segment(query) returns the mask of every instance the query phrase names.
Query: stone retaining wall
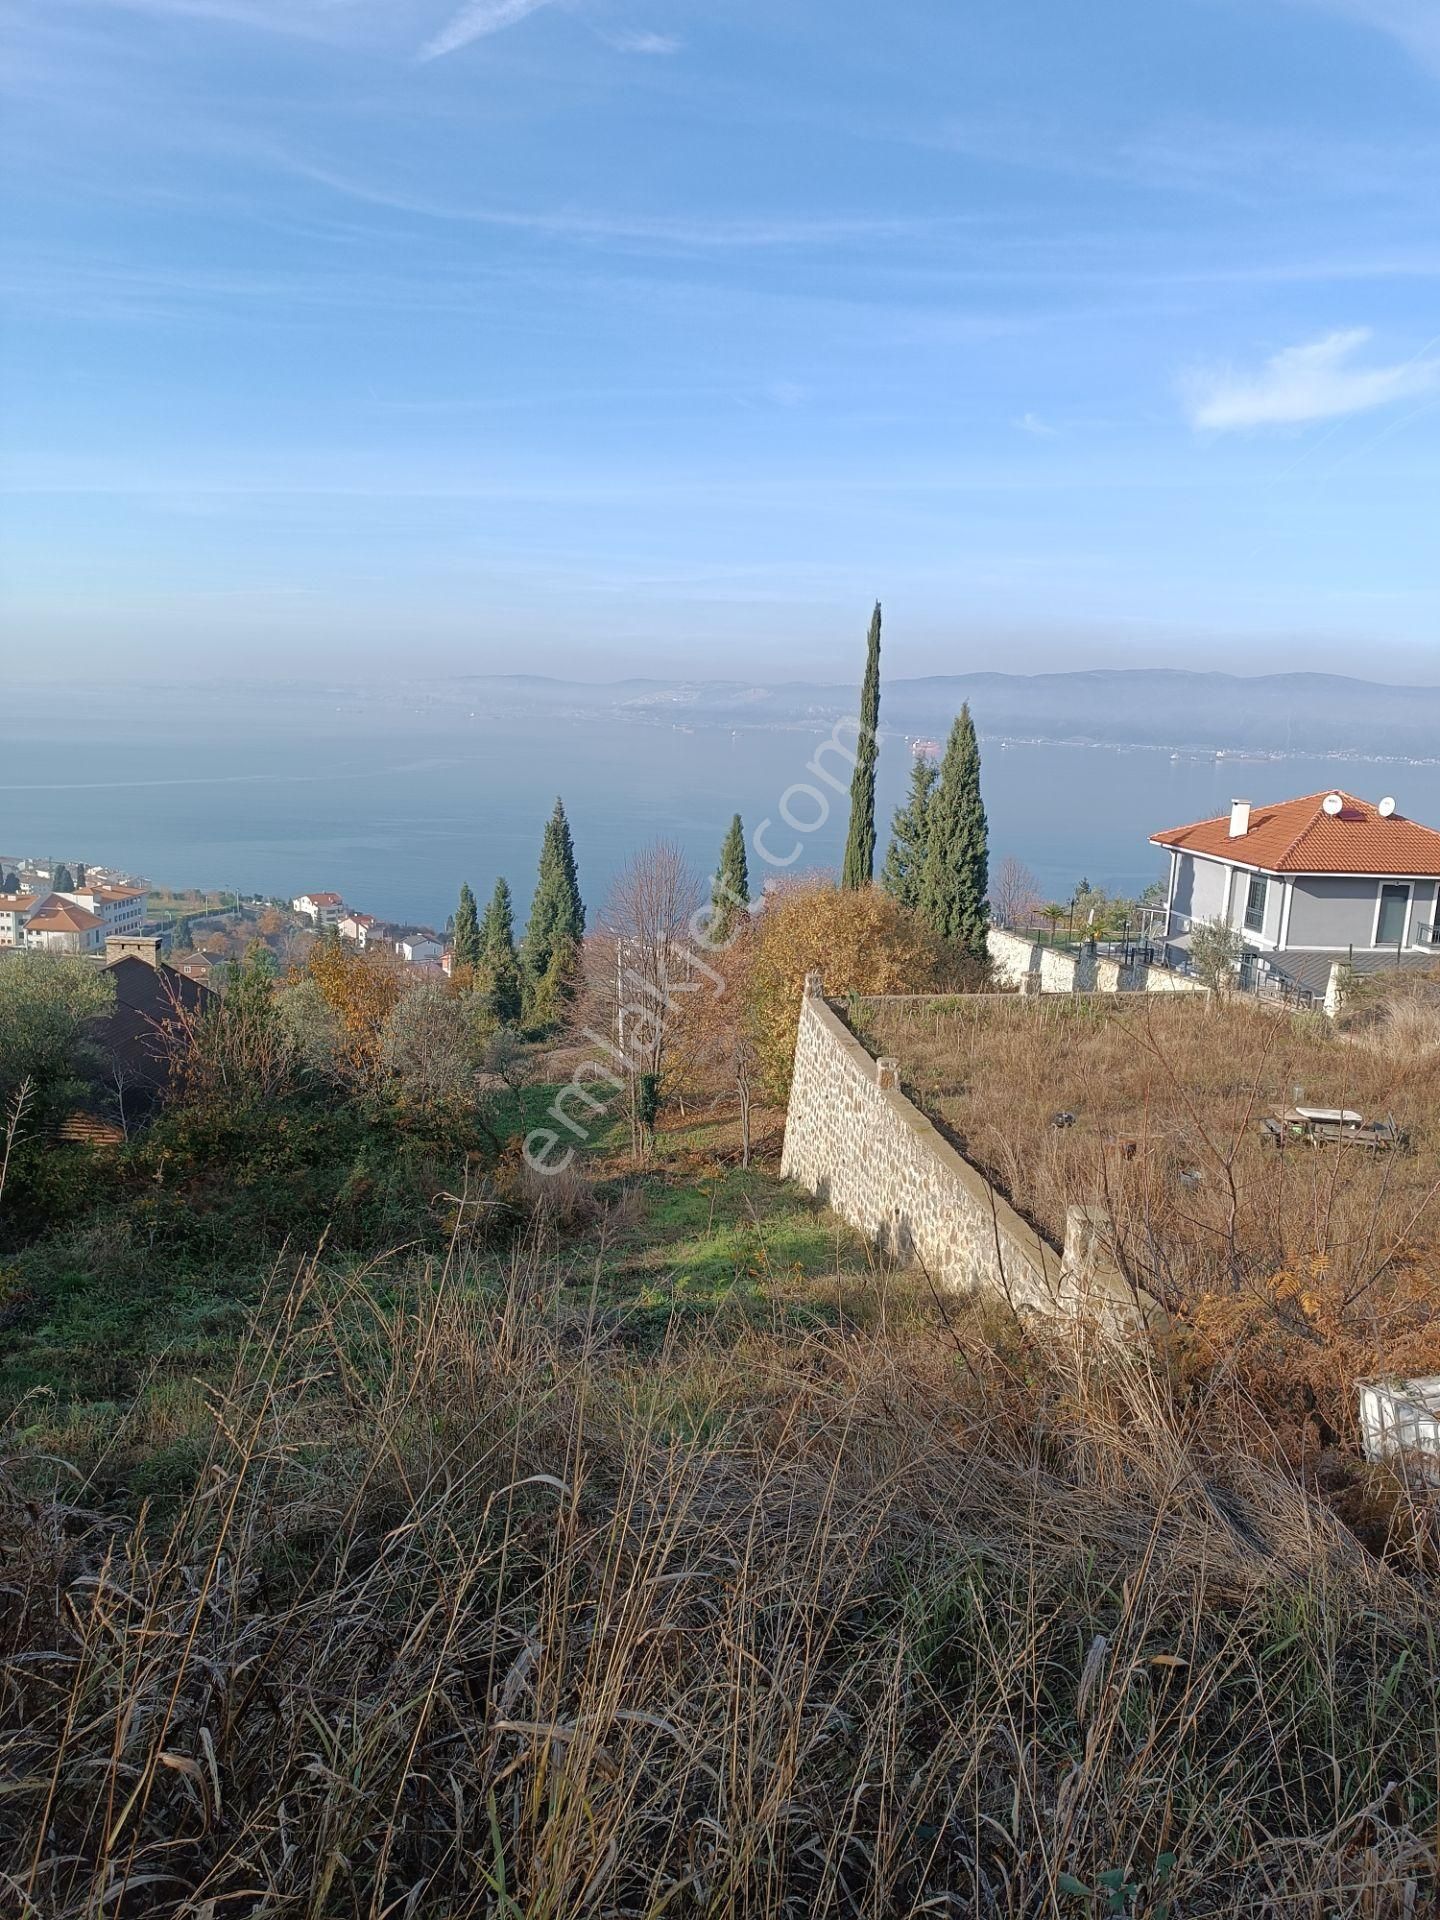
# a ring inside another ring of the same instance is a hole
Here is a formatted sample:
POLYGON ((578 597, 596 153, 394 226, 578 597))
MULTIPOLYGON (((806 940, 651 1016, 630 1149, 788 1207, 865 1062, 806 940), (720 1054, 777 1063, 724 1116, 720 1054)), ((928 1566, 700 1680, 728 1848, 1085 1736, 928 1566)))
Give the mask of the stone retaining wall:
POLYGON ((1075 950, 1045 945, 993 926, 987 933, 987 947, 997 979, 1023 992, 1100 993, 1168 992, 1201 993, 1208 991, 1200 982, 1169 968, 1141 963, 1127 967, 1113 957, 1097 955, 1085 947, 1075 950))
POLYGON ((1064 1254, 1033 1228, 900 1090, 895 1060, 873 1058, 822 996, 818 976, 810 975, 801 1007, 781 1169, 900 1262, 921 1264, 939 1286, 958 1289, 983 1289, 1004 1296, 1018 1309, 1049 1312, 1091 1303, 1104 1317, 1134 1320, 1137 1304, 1107 1252, 1109 1221, 1102 1209, 1072 1208, 1064 1254))

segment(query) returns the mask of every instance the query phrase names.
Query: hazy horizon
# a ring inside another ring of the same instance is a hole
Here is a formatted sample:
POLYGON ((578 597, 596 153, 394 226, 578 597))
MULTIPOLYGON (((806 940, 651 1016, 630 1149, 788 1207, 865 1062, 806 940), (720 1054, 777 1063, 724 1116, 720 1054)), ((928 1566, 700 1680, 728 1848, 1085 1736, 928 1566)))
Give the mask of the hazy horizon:
MULTIPOLYGON (((628 667, 586 658, 574 672, 460 665, 447 670, 418 672, 391 662, 356 663, 352 672, 326 671, 319 665, 291 672, 248 670, 243 660, 181 664, 175 670, 85 675, 88 692, 182 687, 196 692, 229 686, 261 687, 282 693, 286 689, 357 688, 380 685, 415 690, 470 681, 533 681, 594 689, 650 680, 663 685, 757 686, 781 691, 793 685, 859 690, 854 661, 843 653, 834 660, 818 660, 808 674, 787 658, 778 672, 743 672, 737 663, 704 661, 667 666, 662 659, 628 667)), ((1305 666, 1226 664, 1190 666, 1174 659, 1037 666, 1026 669, 971 663, 923 669, 904 659, 902 649, 886 649, 884 686, 892 688, 926 680, 960 680, 981 673, 1016 682, 1065 675, 1170 673, 1245 681, 1312 677, 1404 692, 1440 688, 1440 649, 1432 658, 1414 661, 1415 671, 1404 680, 1373 672, 1341 671, 1315 664, 1305 666), (898 664, 889 657, 897 650, 902 656, 898 664)), ((26 698, 48 693, 75 694, 75 682, 52 671, 29 673, 23 658, 7 661, 0 682, 26 698)))
MULTIPOLYGON (((160 882, 283 896, 331 888, 365 912, 441 926, 464 880, 483 898, 503 873, 523 916, 530 897, 544 821, 559 790, 571 821, 584 896, 598 914, 625 864, 658 838, 678 843, 696 875, 709 874, 734 811, 777 857, 779 873, 835 870, 843 848, 849 804, 811 771, 831 724, 815 707, 790 709, 781 725, 740 724, 665 705, 619 709, 455 701, 345 700, 338 690, 297 689, 286 699, 267 684, 204 698, 183 687, 107 700, 96 688, 67 688, 28 706, 0 771, 0 852, 118 866, 160 882), (93 738, 108 725, 114 737, 146 739, 146 753, 95 758, 67 752, 74 738, 93 738)), ((1374 799, 1391 793, 1407 816, 1440 823, 1440 752, 1423 762, 1331 759, 1304 749, 1281 761, 1144 747, 1022 742, 984 746, 982 776, 994 862, 1013 854, 1030 867, 1048 894, 1065 898, 1080 876, 1134 895, 1161 871, 1150 832, 1224 811, 1237 791, 1259 803, 1338 785, 1374 799)), ((912 762, 898 696, 883 706, 876 808, 882 851, 912 762)), ((931 706, 927 731, 942 732, 949 708, 931 706)))

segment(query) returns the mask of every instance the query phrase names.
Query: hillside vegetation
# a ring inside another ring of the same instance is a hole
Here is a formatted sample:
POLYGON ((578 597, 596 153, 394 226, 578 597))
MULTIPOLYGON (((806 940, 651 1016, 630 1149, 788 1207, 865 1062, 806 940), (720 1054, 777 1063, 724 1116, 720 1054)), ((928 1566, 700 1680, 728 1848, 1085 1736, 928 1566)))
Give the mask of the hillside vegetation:
POLYGON ((1440 1739, 1433 1508, 1302 1418, 1279 1419, 1250 1342, 1215 1331, 1127 1349, 1018 1322, 999 1304, 938 1297, 922 1275, 895 1272, 775 1170, 782 1113, 757 1101, 743 1135, 723 1065, 713 1098, 672 1100, 640 1146, 621 1112, 597 1118, 573 1165, 545 1178, 518 1151, 574 1066, 565 1051, 490 1052, 432 999, 404 1016, 323 968, 276 1029, 274 982, 228 999, 218 1024, 190 1034, 168 1111, 123 1146, 27 1139, 3 1252, 5 1437, 0 1468, 0 1910, 49 1920, 394 1915, 560 1920, 944 1914, 1409 1916, 1433 1901, 1440 1739), (236 1061, 268 1063, 265 1098, 240 1097, 236 1061), (452 1099, 457 1056, 471 1094, 452 1099))
MULTIPOLYGON (((1368 1554, 1252 1430, 1238 1447, 1223 1396, 1184 1408, 1152 1366, 1064 1350, 1021 1352, 866 1287, 829 1322, 722 1317, 639 1350, 569 1289, 574 1273, 523 1250, 485 1277, 458 1263, 379 1290, 305 1266, 267 1300, 224 1377, 171 1413, 197 1447, 189 1489, 160 1518, 99 1509, 94 1481, 32 1456, 13 1463, 6 1507, 6 1872, 21 1912, 714 1915, 971 1913, 1402 1914, 1431 1887, 1438 1726, 1432 1588, 1416 1566, 1368 1554)), ((164 1441, 164 1411, 150 1407, 147 1439, 164 1441)))

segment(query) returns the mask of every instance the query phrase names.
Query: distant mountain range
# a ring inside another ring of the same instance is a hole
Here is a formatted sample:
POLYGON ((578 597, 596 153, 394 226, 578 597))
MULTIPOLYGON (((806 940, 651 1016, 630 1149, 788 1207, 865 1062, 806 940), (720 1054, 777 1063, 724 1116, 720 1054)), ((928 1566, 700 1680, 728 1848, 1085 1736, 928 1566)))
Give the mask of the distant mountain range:
MULTIPOLYGON (((1169 669, 1108 669, 1027 675, 988 672, 888 680, 882 694, 882 730, 942 740, 961 702, 969 701, 981 738, 1169 748, 1173 751, 1233 751, 1433 759, 1440 757, 1440 686, 1395 686, 1330 674, 1294 673, 1251 676, 1169 669)), ((533 716, 611 717, 640 723, 737 728, 796 728, 827 724, 855 710, 856 687, 805 682, 750 683, 737 681, 640 678, 592 684, 526 675, 471 676, 456 685, 457 695, 472 701, 480 691, 493 711, 533 716)))

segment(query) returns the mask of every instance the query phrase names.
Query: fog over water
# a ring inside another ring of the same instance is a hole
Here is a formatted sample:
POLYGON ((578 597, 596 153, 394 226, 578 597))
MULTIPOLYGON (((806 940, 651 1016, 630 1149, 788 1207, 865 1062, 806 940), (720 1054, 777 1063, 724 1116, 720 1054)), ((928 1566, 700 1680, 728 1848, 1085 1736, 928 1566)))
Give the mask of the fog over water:
MULTIPOLYGON (((332 888, 358 907, 388 918, 442 924, 464 879, 482 896, 503 872, 523 913, 528 904, 544 820, 560 792, 572 822, 584 895, 595 913, 627 857, 656 836, 674 837, 703 875, 711 871, 732 812, 741 811, 749 832, 770 820, 764 843, 784 866, 751 855, 752 876, 838 866, 846 829, 846 800, 807 771, 829 723, 770 729, 564 715, 517 717, 430 703, 394 690, 358 700, 336 689, 27 690, 17 698, 24 725, 10 729, 0 773, 0 855, 48 855, 128 868, 162 884, 222 887, 281 896, 332 888)), ((1440 765, 1298 757, 1260 761, 1143 749, 1017 744, 983 738, 984 779, 993 860, 1012 853, 1033 869, 1047 895, 1066 897, 1081 876, 1117 891, 1137 892, 1162 868, 1150 832, 1224 810, 1237 793, 1258 803, 1338 785, 1374 799, 1394 793, 1402 812, 1440 826, 1440 765)), ((904 735, 883 736, 879 775, 880 850, 908 780, 912 749, 904 735)))

